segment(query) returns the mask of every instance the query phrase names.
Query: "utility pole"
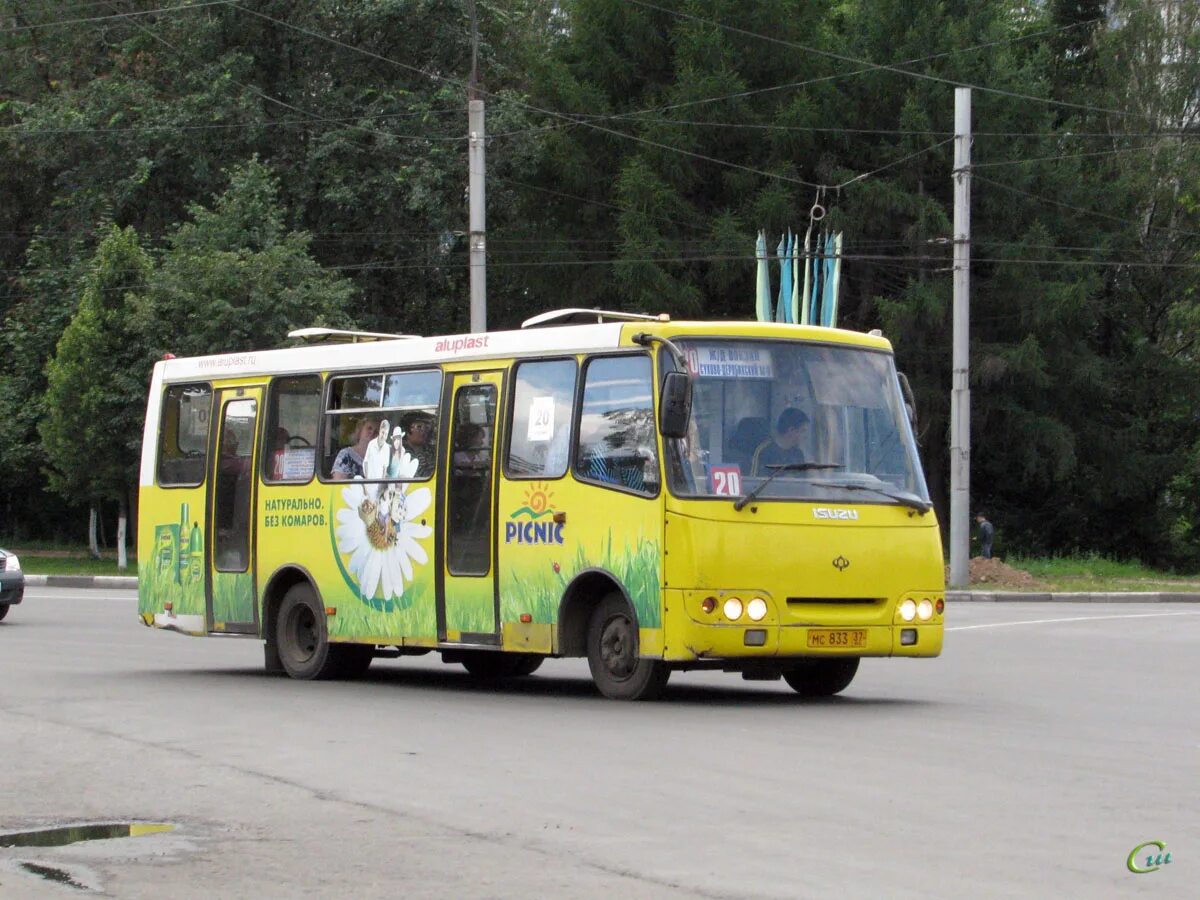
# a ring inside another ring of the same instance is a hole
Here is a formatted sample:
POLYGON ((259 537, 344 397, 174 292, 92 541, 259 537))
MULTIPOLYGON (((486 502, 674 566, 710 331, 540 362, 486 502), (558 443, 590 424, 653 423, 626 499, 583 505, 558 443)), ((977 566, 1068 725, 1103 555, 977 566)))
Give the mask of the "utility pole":
POLYGON ((478 36, 475 3, 471 0, 470 5, 472 36, 472 59, 468 95, 469 145, 469 254, 470 276, 470 328, 473 333, 487 331, 486 296, 485 186, 485 119, 484 102, 478 90, 477 58, 478 36))
POLYGON ((967 590, 969 580, 970 520, 970 420, 969 353, 970 241, 971 102, 971 89, 959 87, 955 91, 954 204, 953 329, 951 434, 950 555, 950 589, 967 590))

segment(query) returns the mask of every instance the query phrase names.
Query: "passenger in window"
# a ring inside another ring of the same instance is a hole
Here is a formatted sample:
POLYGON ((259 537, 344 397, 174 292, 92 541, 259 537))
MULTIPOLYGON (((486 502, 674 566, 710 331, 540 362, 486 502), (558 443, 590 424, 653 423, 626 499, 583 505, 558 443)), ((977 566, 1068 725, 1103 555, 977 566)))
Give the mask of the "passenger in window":
POLYGON ((804 412, 794 407, 788 407, 781 412, 776 423, 776 433, 774 437, 763 442, 754 453, 751 469, 752 475, 761 476, 769 474, 771 465, 799 464, 805 462, 803 448, 807 442, 809 418, 804 412))
POLYGON ((355 434, 354 443, 341 449, 334 460, 330 477, 334 480, 349 480, 363 477, 364 472, 363 467, 364 458, 369 445, 378 433, 378 424, 370 418, 364 418, 359 423, 355 434))
POLYGON ((456 473, 474 477, 480 477, 482 472, 490 467, 490 450, 487 444, 487 434, 483 426, 476 424, 461 425, 457 443, 458 449, 452 454, 456 473))
POLYGON ((434 471, 436 460, 434 430, 435 420, 433 416, 423 411, 408 413, 400 419, 404 432, 403 444, 405 449, 418 463, 414 478, 421 479, 429 477, 434 471))

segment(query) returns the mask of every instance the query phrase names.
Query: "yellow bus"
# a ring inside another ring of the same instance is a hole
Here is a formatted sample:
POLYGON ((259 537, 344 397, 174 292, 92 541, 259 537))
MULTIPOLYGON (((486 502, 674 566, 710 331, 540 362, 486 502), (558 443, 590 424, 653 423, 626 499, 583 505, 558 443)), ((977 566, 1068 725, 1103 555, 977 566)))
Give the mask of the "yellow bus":
POLYGON ((481 679, 530 675, 546 657, 586 657, 600 693, 621 700, 660 694, 672 669, 715 668, 762 680, 782 678, 804 696, 830 696, 848 687, 863 657, 935 657, 943 641, 944 574, 940 536, 920 466, 910 416, 889 343, 875 333, 769 323, 672 321, 667 317, 564 309, 528 320, 520 330, 439 337, 365 335, 309 329, 297 335, 330 340, 292 348, 159 361, 149 394, 139 481, 139 613, 143 624, 193 635, 244 635, 264 642, 266 667, 300 679, 354 677, 376 658, 439 652, 481 679))

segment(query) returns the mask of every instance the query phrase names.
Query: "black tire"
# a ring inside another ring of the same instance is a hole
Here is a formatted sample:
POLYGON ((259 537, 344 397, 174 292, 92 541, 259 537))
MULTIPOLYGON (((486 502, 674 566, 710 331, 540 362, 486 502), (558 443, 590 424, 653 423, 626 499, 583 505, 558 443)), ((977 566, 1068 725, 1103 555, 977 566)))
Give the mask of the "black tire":
POLYGON ((459 661, 472 676, 482 679, 490 679, 526 676, 532 674, 543 663, 543 657, 530 654, 521 654, 492 651, 469 651, 464 653, 459 661))
POLYGON ((336 677, 346 679, 356 679, 362 677, 367 672, 375 655, 373 646, 360 644, 335 644, 330 647, 331 653, 336 656, 338 669, 336 677))
POLYGON ((337 677, 340 673, 344 656, 334 651, 328 640, 326 615, 312 587, 306 583, 293 585, 284 596, 276 621, 276 644, 282 666, 290 677, 301 680, 324 680, 337 677))
POLYGON ((636 618, 621 595, 614 593, 605 597, 592 612, 587 633, 587 653, 590 670, 596 686, 606 698, 621 700, 652 700, 660 695, 669 678, 670 668, 661 660, 639 658, 638 631, 636 618))
POLYGON ((516 661, 511 674, 514 677, 522 677, 530 675, 539 669, 545 660, 545 658, 541 656, 530 654, 517 654, 515 657, 516 661))
POLYGON ((833 696, 844 690, 852 681, 859 667, 860 659, 855 657, 816 659, 800 661, 783 670, 783 678, 791 688, 803 697, 810 698, 819 698, 833 696))
POLYGON ((3 620, 9 611, 10 604, 0 604, 0 620, 3 620))

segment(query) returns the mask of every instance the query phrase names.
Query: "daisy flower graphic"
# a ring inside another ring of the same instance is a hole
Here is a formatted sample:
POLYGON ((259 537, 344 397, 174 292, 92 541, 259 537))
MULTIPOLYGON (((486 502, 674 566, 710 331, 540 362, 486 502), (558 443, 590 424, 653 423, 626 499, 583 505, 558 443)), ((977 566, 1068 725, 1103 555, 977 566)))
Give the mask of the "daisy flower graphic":
MULTIPOLYGON (((364 484, 354 483, 342 490, 343 508, 337 511, 336 536, 338 551, 350 557, 347 568, 358 582, 363 599, 372 600, 378 592, 390 609, 390 600, 402 597, 406 583, 414 581, 414 564, 425 565, 430 557, 420 542, 432 535, 432 528, 418 521, 432 503, 431 490, 425 487, 413 489, 406 483, 383 485, 377 498, 372 498, 364 484)), ((419 462, 405 452, 401 460, 399 477, 410 478, 414 476, 419 462)))

